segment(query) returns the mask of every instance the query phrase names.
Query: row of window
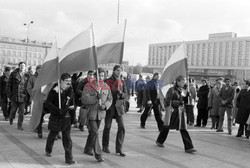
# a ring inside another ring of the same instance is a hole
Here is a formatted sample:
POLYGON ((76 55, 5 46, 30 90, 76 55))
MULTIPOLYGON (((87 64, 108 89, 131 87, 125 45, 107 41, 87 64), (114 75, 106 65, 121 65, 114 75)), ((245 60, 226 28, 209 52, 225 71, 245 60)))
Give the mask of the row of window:
MULTIPOLYGON (((26 50, 26 45, 20 45, 12 44, 0 43, 0 48, 7 49, 22 50, 26 50)), ((29 46, 29 50, 35 52, 44 52, 45 49, 41 47, 39 47, 29 46)))
MULTIPOLYGON (((25 61, 23 59, 17 58, 9 58, 11 57, 7 58, 3 57, 1 60, 1 64, 17 64, 22 61, 25 61)), ((35 65, 42 65, 43 62, 40 60, 28 60, 28 65, 32 65, 30 64, 35 65)))
MULTIPOLYGON (((3 50, 5 49, 1 50, 0 55, 7 56, 20 56, 18 57, 22 56, 25 57, 26 55, 26 51, 17 51, 11 50, 13 51, 9 50, 3 50)), ((45 58, 45 54, 43 53, 28 52, 28 55, 26 56, 40 59, 44 59, 45 58)))

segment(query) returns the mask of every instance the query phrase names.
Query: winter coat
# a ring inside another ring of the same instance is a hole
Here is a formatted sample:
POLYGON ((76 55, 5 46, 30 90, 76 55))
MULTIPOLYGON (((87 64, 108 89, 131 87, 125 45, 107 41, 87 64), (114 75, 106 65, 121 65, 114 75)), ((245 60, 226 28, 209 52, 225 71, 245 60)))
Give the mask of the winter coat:
POLYGON ((186 111, 185 111, 183 98, 181 94, 182 90, 175 85, 169 89, 166 95, 165 102, 165 107, 166 111, 164 124, 168 126, 169 126, 170 129, 185 130, 187 129, 186 115, 186 111))
POLYGON ((238 96, 237 101, 238 112, 236 118, 236 123, 241 124, 246 124, 248 118, 250 113, 250 89, 248 92, 247 89, 242 89, 244 90, 241 90, 238 96))
POLYGON ((26 86, 27 88, 27 83, 25 75, 21 76, 20 76, 19 72, 19 68, 15 69, 10 75, 9 80, 7 84, 6 90, 7 92, 7 96, 12 100, 10 101, 19 102, 26 102, 28 98, 27 97, 27 93, 26 86))
POLYGON ((101 104, 105 106, 105 110, 103 110, 99 109, 99 100, 97 96, 98 94, 97 84, 88 83, 83 90, 81 100, 83 105, 85 105, 85 108, 88 109, 88 117, 87 115, 88 120, 101 120, 105 118, 106 114, 106 109, 107 111, 110 107, 112 103, 112 95, 109 86, 105 83, 99 84, 101 85, 100 96, 101 104))
POLYGON ((7 96, 6 87, 9 80, 9 77, 8 79, 4 73, 0 78, 0 102, 7 102, 7 96))
POLYGON ((52 131, 63 131, 70 127, 71 127, 71 116, 73 116, 73 111, 69 109, 69 105, 70 106, 74 105, 73 98, 73 91, 72 87, 67 88, 69 89, 63 90, 61 92, 61 109, 59 109, 59 105, 58 86, 55 86, 55 87, 51 89, 47 98, 47 99, 44 104, 47 109, 49 110, 50 114, 48 126, 48 129, 52 131))
POLYGON ((220 93, 220 89, 219 91, 217 87, 214 87, 214 88, 210 90, 210 93, 208 99, 208 107, 212 108, 211 109, 211 111, 210 115, 214 115, 219 116, 220 99, 219 95, 220 93))
POLYGON ((209 87, 206 85, 202 86, 201 86, 198 91, 197 96, 199 99, 198 98, 197 108, 200 109, 207 109, 208 105, 208 99, 209 87))
POLYGON ((88 83, 87 78, 78 78, 75 84, 76 85, 75 96, 75 104, 78 106, 82 106, 82 103, 80 99, 81 99, 82 93, 83 90, 87 83, 88 83))
POLYGON ((38 73, 36 72, 35 74, 30 77, 27 83, 27 91, 31 98, 33 95, 32 90, 34 87, 36 79, 37 79, 38 73))
POLYGON ((113 73, 112 76, 105 81, 110 88, 111 89, 112 97, 113 99, 112 104, 108 110, 107 109, 107 113, 110 113, 110 117, 111 116, 115 118, 117 117, 115 116, 120 116, 124 114, 125 114, 125 104, 125 100, 127 96, 127 94, 125 86, 124 81, 118 78, 117 79, 113 73), (121 109, 119 110, 118 111, 116 105, 117 101, 121 102, 123 101, 124 103, 121 103, 121 104, 119 108, 121 109))
POLYGON ((235 93, 235 89, 231 86, 226 86, 226 85, 222 87, 219 95, 220 99, 220 106, 227 107, 231 107, 232 109, 233 105, 233 101, 235 93), (221 102, 223 101, 222 100, 226 101, 226 103, 224 106, 221 102))

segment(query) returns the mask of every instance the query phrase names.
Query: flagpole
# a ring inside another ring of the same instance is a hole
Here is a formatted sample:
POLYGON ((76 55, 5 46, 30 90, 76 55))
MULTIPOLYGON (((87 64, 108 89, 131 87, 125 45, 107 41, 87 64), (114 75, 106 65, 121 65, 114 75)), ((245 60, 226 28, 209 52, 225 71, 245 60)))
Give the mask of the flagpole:
MULTIPOLYGON (((187 81, 187 93, 189 94, 190 92, 189 76, 188 69, 188 64, 186 60, 187 73, 186 71, 187 81)), ((187 58, 186 45, 184 40, 183 42, 183 46, 184 44, 183 49, 184 47, 184 52, 187 58)), ((189 95, 188 98, 188 104, 189 106, 191 102, 190 101, 191 96, 189 95)))
POLYGON ((119 62, 121 66, 122 64, 123 57, 124 47, 125 33, 126 31, 127 19, 125 19, 124 28, 123 36, 122 40, 123 44, 121 51, 121 56, 122 54, 121 58, 120 62, 119 62))
POLYGON ((57 70, 58 74, 57 72, 58 76, 58 95, 59 105, 59 109, 61 109, 61 89, 60 78, 60 74, 59 59, 58 53, 57 42, 57 37, 56 39, 56 48, 57 62, 57 70))
MULTIPOLYGON (((97 85, 98 85, 97 88, 99 95, 100 93, 99 78, 98 66, 97 57, 97 50, 95 44, 95 40, 94 36, 95 38, 94 31, 94 26, 92 22, 91 25, 92 31, 92 35, 93 49, 93 54, 96 65, 96 73, 97 77, 96 75, 97 85)), ((101 101, 99 98, 99 103, 101 106, 101 101)))
POLYGON ((120 0, 118 0, 118 4, 117 17, 117 24, 119 24, 119 20, 120 8, 120 0))

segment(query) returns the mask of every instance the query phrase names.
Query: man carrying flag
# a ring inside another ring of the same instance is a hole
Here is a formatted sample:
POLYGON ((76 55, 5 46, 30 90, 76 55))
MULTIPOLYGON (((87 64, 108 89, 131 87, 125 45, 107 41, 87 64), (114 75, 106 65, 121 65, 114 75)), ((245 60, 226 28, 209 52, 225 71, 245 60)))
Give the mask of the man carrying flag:
POLYGON ((161 79, 165 79, 163 81, 163 86, 165 86, 173 82, 173 77, 175 77, 175 82, 174 86, 169 89, 166 95, 165 101, 164 104, 166 110, 165 113, 165 118, 164 125, 156 141, 157 146, 162 147, 164 147, 163 143, 164 143, 167 138, 170 129, 173 129, 180 130, 181 135, 183 140, 185 151, 185 152, 190 153, 196 152, 196 151, 193 146, 192 141, 187 130, 186 115, 184 106, 183 95, 183 87, 185 83, 185 77, 187 73, 187 57, 185 53, 185 51, 184 44, 182 44, 175 52, 171 57, 164 69, 162 74, 161 79))

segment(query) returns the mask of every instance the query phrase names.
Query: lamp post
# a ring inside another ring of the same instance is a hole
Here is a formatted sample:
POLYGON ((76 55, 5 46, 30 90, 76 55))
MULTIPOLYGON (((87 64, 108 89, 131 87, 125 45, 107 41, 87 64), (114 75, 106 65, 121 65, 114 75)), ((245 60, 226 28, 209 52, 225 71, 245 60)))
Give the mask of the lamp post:
POLYGON ((33 21, 29 21, 31 22, 28 24, 24 23, 24 26, 27 26, 27 32, 26 45, 26 50, 25 61, 28 66, 28 61, 27 63, 28 59, 28 49, 29 35, 29 29, 30 25, 34 23, 33 21))

